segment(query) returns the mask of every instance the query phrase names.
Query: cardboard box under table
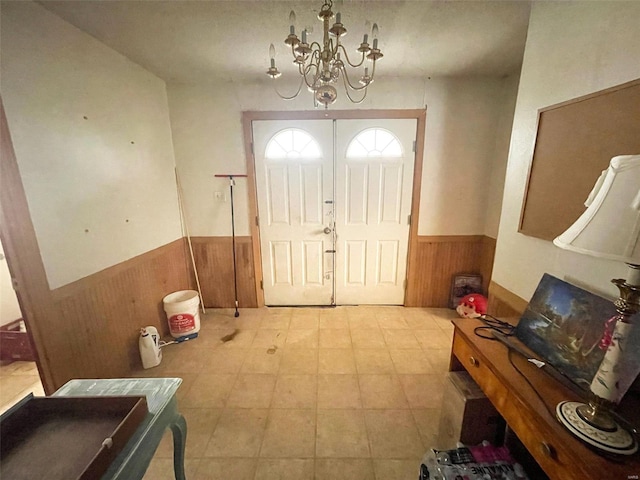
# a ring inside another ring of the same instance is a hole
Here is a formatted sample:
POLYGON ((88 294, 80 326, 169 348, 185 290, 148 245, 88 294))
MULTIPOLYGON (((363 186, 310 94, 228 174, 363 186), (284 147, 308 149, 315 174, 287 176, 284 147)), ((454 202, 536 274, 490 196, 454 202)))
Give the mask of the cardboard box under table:
POLYGON ((444 388, 437 446, 438 449, 448 449, 455 448, 458 441, 467 445, 476 445, 486 440, 494 444, 499 441, 504 424, 499 414, 489 400, 467 372, 449 372, 444 388))

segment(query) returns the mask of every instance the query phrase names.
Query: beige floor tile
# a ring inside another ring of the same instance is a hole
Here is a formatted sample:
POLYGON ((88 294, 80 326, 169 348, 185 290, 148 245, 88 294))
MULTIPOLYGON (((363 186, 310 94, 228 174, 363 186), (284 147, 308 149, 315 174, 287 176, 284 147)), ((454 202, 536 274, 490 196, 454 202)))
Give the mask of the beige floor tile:
MULTIPOLYGON (((184 403, 186 397, 191 387, 195 382, 198 377, 198 374, 182 374, 178 377, 182 379, 182 381, 176 393, 176 397, 181 409, 182 408, 187 406, 184 403)), ((212 405, 205 405, 205 407, 215 407, 212 405)), ((166 375, 162 375, 161 377, 166 377, 166 375)))
POLYGON ((316 457, 347 458, 369 458, 370 454, 366 426, 362 410, 340 410, 336 409, 326 410, 320 409, 317 414, 316 457))
POLYGON ((260 328, 262 323, 262 315, 259 313, 261 309, 240 309, 240 317, 234 318, 233 323, 235 327, 241 329, 256 330, 260 328), (250 313, 253 311, 257 313, 250 313))
POLYGON ((403 460, 381 459, 373 459, 376 480, 412 480, 418 477, 419 472, 420 462, 415 460, 403 460))
POLYGON ((254 480, 257 463, 257 459, 233 458, 227 458, 211 459, 205 458, 200 461, 194 480, 254 480))
MULTIPOLYGON (((205 449, 214 430, 218 420, 222 413, 223 409, 212 409, 181 409, 181 412, 185 418, 188 426, 188 440, 186 445, 185 458, 199 458, 203 456, 205 449)), ((162 458, 173 458, 174 449, 173 446, 173 436, 171 430, 167 429, 156 452, 155 457, 162 458)))
POLYGON ((289 374, 283 374, 278 376, 271 405, 272 408, 283 408, 312 409, 316 407, 317 401, 317 375, 289 374))
POLYGON ((428 360, 434 368, 435 372, 444 374, 449 371, 449 365, 451 357, 451 347, 450 344, 447 348, 437 349, 430 349, 426 351, 428 360))
MULTIPOLYGON (((177 355, 166 362, 165 368, 162 369, 167 376, 180 376, 181 373, 199 373, 203 371, 205 364, 207 360, 204 355, 202 349, 196 348, 181 348, 188 346, 186 345, 178 344, 180 345, 172 345, 168 346, 163 349, 163 357, 169 348, 178 349, 179 347, 181 351, 177 355)), ((164 358, 159 366, 160 368, 165 360, 164 358)))
POLYGON ((428 353, 420 349, 393 349, 389 351, 393 362, 396 372, 400 374, 416 374, 435 373, 434 368, 428 360, 428 353))
POLYGON ((416 330, 440 330, 440 327, 434 318, 429 312, 429 309, 421 308, 406 308, 404 314, 404 318, 411 329, 416 330))
POLYGON ((318 349, 311 349, 288 347, 282 349, 283 355, 279 372, 281 374, 292 374, 296 373, 305 374, 317 374, 318 368, 318 349))
POLYGON ((354 352, 358 374, 374 374, 395 373, 395 367, 388 350, 381 348, 369 348, 365 349, 355 349, 354 352))
POLYGON ((355 329, 351 330, 351 335, 353 347, 358 349, 369 348, 386 348, 386 344, 384 340, 384 337, 380 329, 374 327, 367 329, 355 329))
MULTIPOLYGON (((174 467, 173 458, 154 457, 151 461, 143 478, 143 480, 175 480, 174 467)), ((188 478, 195 478, 200 459, 193 459, 187 458, 185 461, 185 476, 188 478)))
POLYGON ((384 311, 376 313, 376 317, 378 324, 380 328, 393 329, 409 329, 409 326, 404 317, 402 311, 394 310, 392 311, 384 311))
POLYGON ((345 409, 362 408, 362 403, 357 375, 343 374, 323 374, 318 376, 318 408, 325 409, 335 408, 340 409, 345 409))
POLYGON ((448 348, 451 343, 451 339, 443 330, 415 330, 414 333, 422 348, 427 349, 437 349, 448 348))
POLYGON ((240 374, 235 383, 227 401, 227 406, 234 408, 269 408, 273 394, 276 381, 276 375, 266 374, 240 374))
POLYGON ((296 330, 289 330, 287 334, 286 342, 286 346, 290 347, 305 348, 318 348, 318 329, 298 329, 296 330))
POLYGON ((437 442, 438 437, 441 412, 441 408, 432 408, 428 409, 415 409, 411 411, 413 415, 421 437, 425 451, 431 448, 439 448, 437 442))
POLYGON ((396 375, 385 374, 383 375, 359 375, 360 389, 364 408, 374 408, 387 409, 410 408, 406 398, 399 379, 396 375))
POLYGON ((228 374, 199 374, 193 381, 190 387, 186 392, 181 400, 181 408, 213 408, 224 407, 230 392, 236 379, 236 375, 228 374))
POLYGON ((338 329, 349 328, 347 313, 346 309, 339 307, 335 308, 321 309, 320 313, 319 326, 320 329, 338 329))
MULTIPOLYGON (((204 360, 201 371, 204 373, 219 373, 234 374, 239 372, 244 362, 248 352, 248 349, 242 348, 236 348, 228 349, 218 348, 214 350, 201 352, 204 360)), ((176 359, 171 365, 175 364, 178 359, 176 359)))
POLYGON ((262 320, 260 328, 263 329, 279 329, 288 330, 291 320, 291 313, 279 312, 264 316, 262 320))
POLYGON ((292 317, 289 329, 318 329, 319 327, 320 309, 313 309, 301 308, 299 309, 295 309, 292 314, 292 317))
POLYGON ((222 348, 236 348, 240 347, 244 348, 251 347, 254 339, 257 333, 257 330, 252 330, 232 328, 226 331, 219 339, 222 348), (233 338, 225 340, 225 337, 229 337, 230 336, 233 338))
POLYGON ((412 330, 381 328, 385 342, 389 348, 421 348, 412 330))
POLYGON ((418 461, 422 458, 424 451, 421 438, 417 429, 415 421, 410 410, 364 410, 372 457, 375 458, 404 459, 411 459, 418 461))
POLYGON ((445 377, 441 374, 414 374, 404 375, 398 375, 408 401, 411 408, 440 408, 442 403, 443 390, 445 377))
POLYGON ((315 480, 371 480, 375 478, 374 473, 372 459, 316 459, 315 466, 315 480))
POLYGON ((353 330, 364 329, 379 328, 375 315, 366 314, 368 315, 356 316, 351 316, 350 314, 348 320, 350 329, 353 330))
POLYGON ((260 457, 277 458, 314 458, 315 449, 316 410, 312 409, 271 409, 269 415, 267 426, 260 453, 260 457))
POLYGON ((279 347, 283 347, 286 341, 287 331, 280 329, 273 329, 264 329, 258 330, 253 340, 252 347, 255 348, 262 348, 267 349, 274 346, 279 347))
POLYGON ((274 351, 264 348, 251 348, 242 366, 241 373, 277 374, 279 370, 281 359, 282 361, 282 351, 278 349, 274 351))
POLYGON ((314 459, 259 459, 255 479, 258 480, 314 480, 314 459))
POLYGON ((319 346, 322 348, 350 348, 352 344, 351 340, 350 329, 332 329, 328 328, 319 330, 319 346))
POLYGON ((351 348, 319 348, 319 355, 318 374, 353 374, 357 373, 354 352, 351 348))
POLYGON ((268 409, 225 409, 212 435, 204 453, 204 457, 256 457, 259 452, 265 429, 268 413, 268 409))

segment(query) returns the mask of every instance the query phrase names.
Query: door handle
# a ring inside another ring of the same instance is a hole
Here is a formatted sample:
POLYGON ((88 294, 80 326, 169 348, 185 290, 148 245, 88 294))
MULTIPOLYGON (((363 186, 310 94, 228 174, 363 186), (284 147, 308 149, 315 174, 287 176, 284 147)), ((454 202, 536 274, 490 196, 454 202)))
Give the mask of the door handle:
POLYGON ((323 231, 323 233, 328 234, 330 234, 332 231, 333 230, 329 227, 325 227, 323 231))

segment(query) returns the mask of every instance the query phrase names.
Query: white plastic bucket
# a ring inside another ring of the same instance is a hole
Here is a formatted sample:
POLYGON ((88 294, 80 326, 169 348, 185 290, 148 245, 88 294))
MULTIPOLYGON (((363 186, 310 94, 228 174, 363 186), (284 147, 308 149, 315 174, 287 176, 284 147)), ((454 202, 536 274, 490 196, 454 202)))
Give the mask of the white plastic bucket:
POLYGON ((193 290, 185 290, 172 293, 164 297, 163 302, 164 310, 167 316, 171 335, 175 338, 179 338, 183 336, 198 332, 200 328, 199 303, 200 303, 198 292, 193 290))

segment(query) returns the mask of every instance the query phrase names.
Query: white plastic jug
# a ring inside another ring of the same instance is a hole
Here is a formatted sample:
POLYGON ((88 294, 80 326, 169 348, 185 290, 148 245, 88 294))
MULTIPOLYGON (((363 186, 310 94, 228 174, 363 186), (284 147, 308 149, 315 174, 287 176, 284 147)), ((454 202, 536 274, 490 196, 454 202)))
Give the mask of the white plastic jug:
POLYGON ((160 347, 160 338, 157 329, 152 326, 142 327, 140 331, 139 346, 142 363, 144 368, 146 369, 154 367, 160 364, 162 359, 162 351, 160 347))

